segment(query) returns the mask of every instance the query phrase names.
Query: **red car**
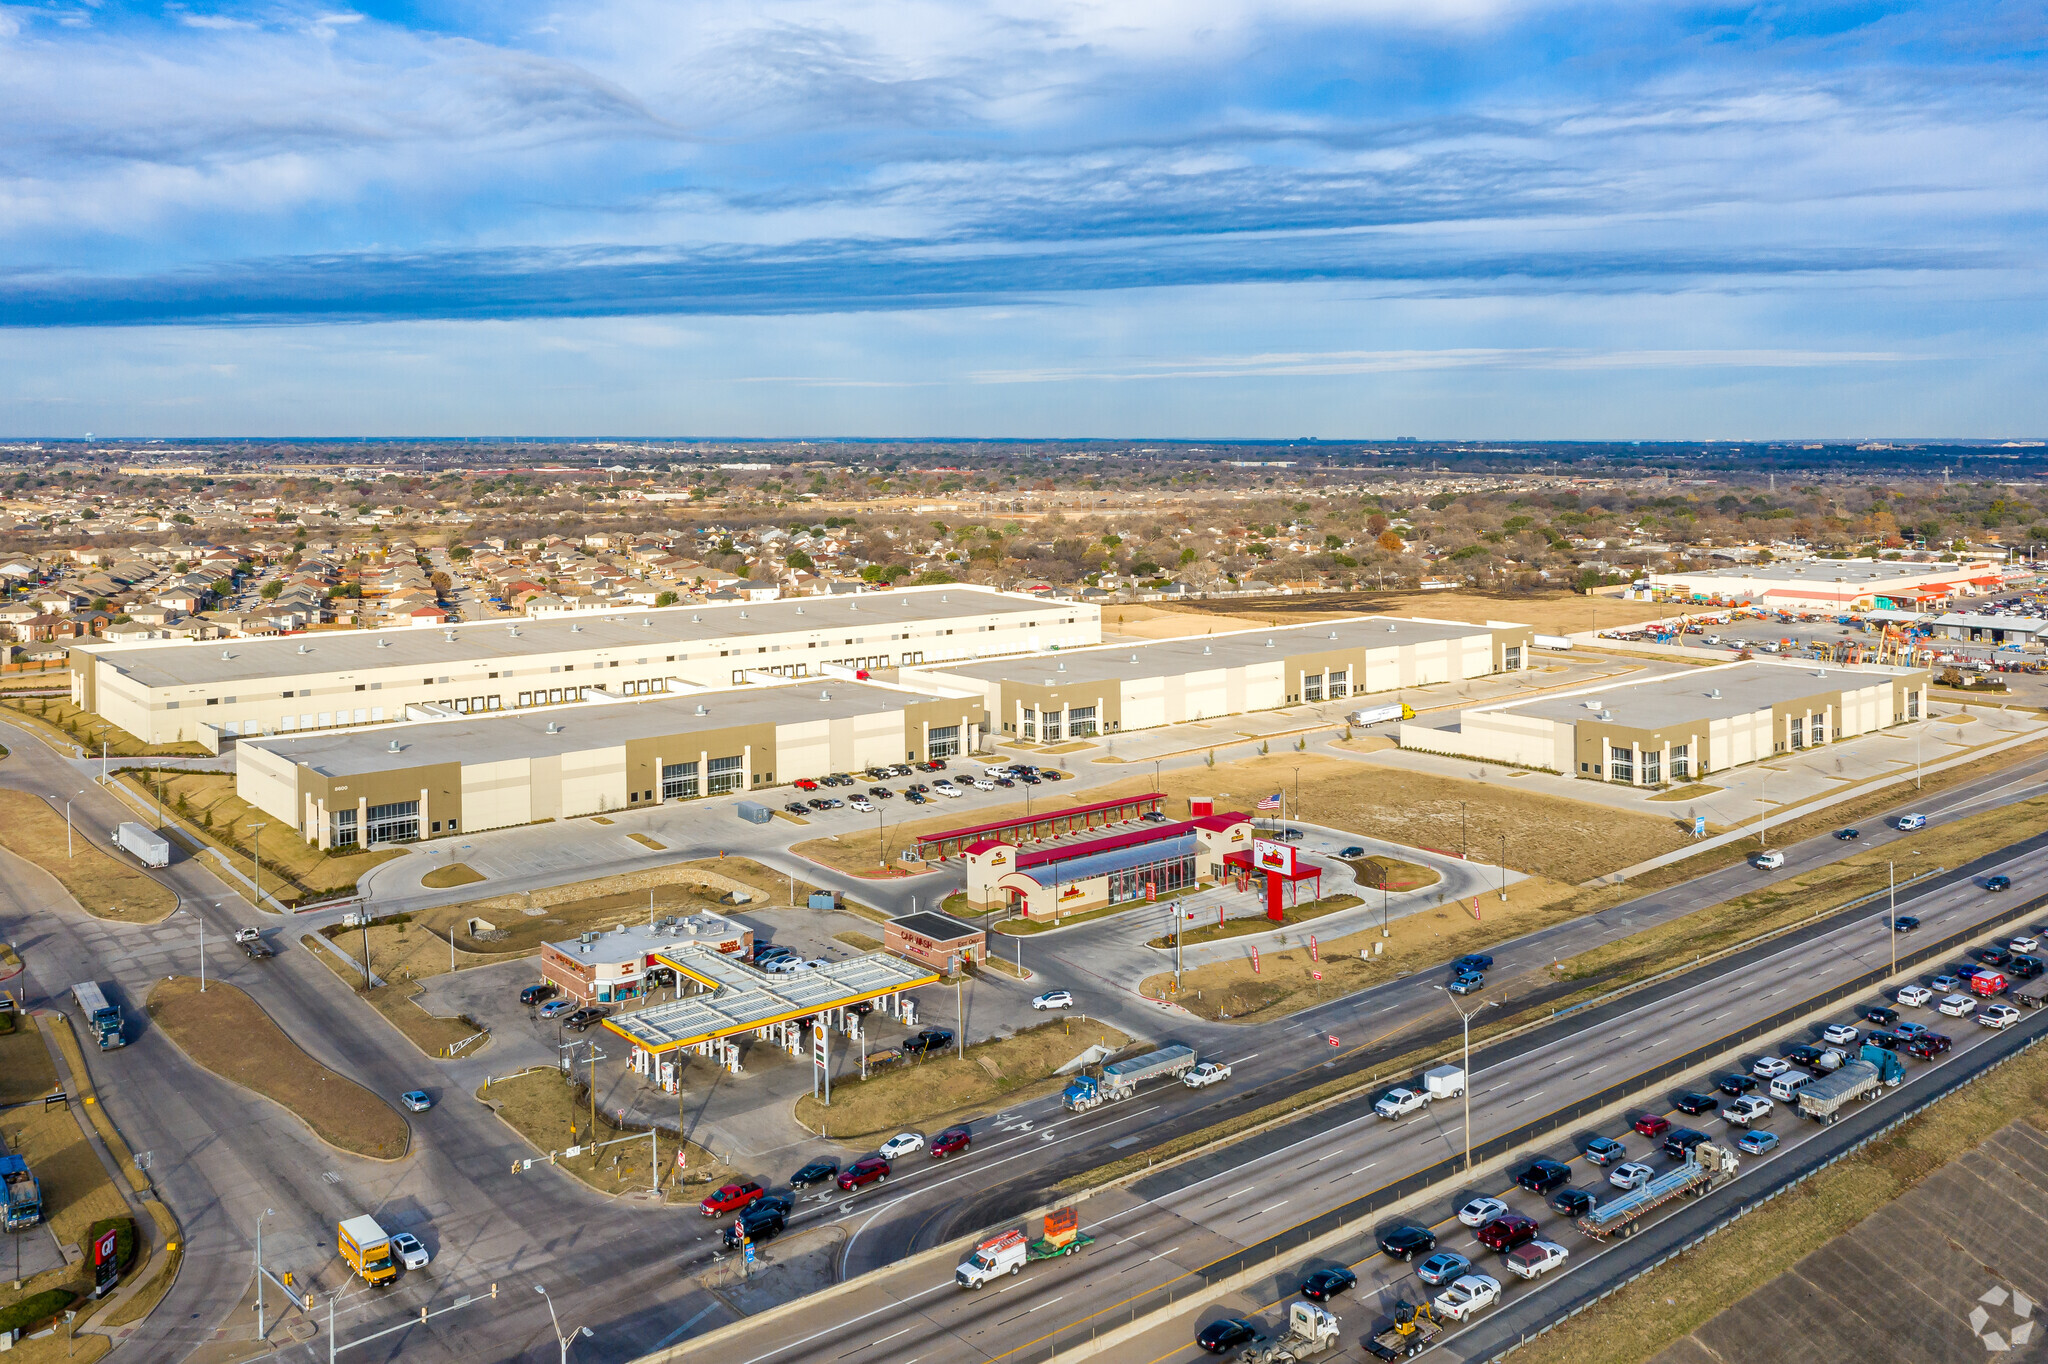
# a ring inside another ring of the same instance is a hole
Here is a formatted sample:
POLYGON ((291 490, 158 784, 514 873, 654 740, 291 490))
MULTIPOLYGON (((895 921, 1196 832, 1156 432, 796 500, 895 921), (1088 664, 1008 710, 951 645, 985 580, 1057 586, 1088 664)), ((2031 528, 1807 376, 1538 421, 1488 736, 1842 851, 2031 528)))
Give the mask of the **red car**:
POLYGON ((1507 1214, 1496 1218, 1479 1228, 1476 1237, 1480 1243, 1496 1251, 1507 1252, 1538 1237, 1539 1227, 1535 1220, 1516 1214, 1507 1214))
POLYGON ((837 1177, 837 1186, 842 1190, 851 1190, 875 1182, 885 1181, 891 1171, 890 1163, 880 1156, 870 1155, 861 1158, 853 1163, 837 1177))
POLYGON ((1646 1114, 1636 1119, 1633 1125, 1635 1132, 1654 1139, 1669 1131, 1672 1125, 1667 1118, 1653 1114, 1646 1114))
POLYGON ((972 1142, 968 1127, 957 1126, 946 1129, 938 1134, 932 1139, 929 1149, 930 1158, 937 1159, 953 1153, 967 1150, 972 1142))
POLYGON ((796 790, 813 791, 819 789, 819 783, 813 779, 796 779, 792 784, 796 790))
POLYGON ((749 1181, 727 1185, 703 1200, 700 1207, 704 1216, 714 1216, 744 1208, 767 1193, 765 1187, 758 1182, 749 1181))

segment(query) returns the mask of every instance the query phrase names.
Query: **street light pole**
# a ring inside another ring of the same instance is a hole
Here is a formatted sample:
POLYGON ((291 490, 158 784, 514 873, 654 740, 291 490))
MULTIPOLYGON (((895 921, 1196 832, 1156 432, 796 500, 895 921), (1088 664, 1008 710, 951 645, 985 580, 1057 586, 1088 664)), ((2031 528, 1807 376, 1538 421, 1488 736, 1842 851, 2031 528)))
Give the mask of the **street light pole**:
POLYGON ((1470 1108, 1470 1098, 1472 1079, 1469 1055, 1469 1033, 1471 1020, 1495 1005, 1495 1001, 1485 1001, 1469 1013, 1459 1006, 1446 985, 1438 985, 1432 988, 1443 990, 1451 1007, 1460 1015, 1463 1032, 1462 1057, 1462 1083, 1464 1114, 1465 1174, 1469 1177, 1472 1166, 1472 1134, 1470 1108))
POLYGON ((259 1340, 265 1339, 267 1335, 265 1310, 263 1262, 261 1244, 263 1220, 273 1214, 274 1210, 268 1208, 259 1216, 256 1228, 255 1258, 258 1295, 257 1309, 259 1322, 259 1340))
POLYGON ((1759 826, 1758 835, 1760 848, 1767 846, 1766 830, 1767 826, 1767 805, 1765 793, 1767 789, 1768 773, 1760 771, 1759 794, 1759 826))
POLYGON ((1506 865, 1506 838, 1504 832, 1501 836, 1501 849, 1500 864, 1501 880, 1499 896, 1501 901, 1505 902, 1507 898, 1506 865))
POLYGON ((255 904, 260 911, 262 897, 260 881, 260 830, 266 826, 265 822, 253 822, 249 826, 252 830, 252 854, 254 869, 255 904))
POLYGON ((67 836, 67 860, 73 856, 74 850, 70 810, 73 799, 84 794, 82 789, 75 793, 75 798, 67 798, 65 805, 65 817, 67 836))
POLYGON ((586 1338, 594 1337, 594 1332, 587 1326, 574 1329, 566 1336, 561 1333, 558 1319, 553 1306, 551 1297, 543 1285, 536 1285, 536 1292, 542 1295, 547 1302, 551 1320, 551 1325, 558 1343, 560 1364, 567 1364, 570 1346, 579 1335, 586 1338))
POLYGON ((1891 942, 1891 974, 1897 975, 1897 927, 1895 865, 1892 861, 1888 861, 1889 919, 1891 942))

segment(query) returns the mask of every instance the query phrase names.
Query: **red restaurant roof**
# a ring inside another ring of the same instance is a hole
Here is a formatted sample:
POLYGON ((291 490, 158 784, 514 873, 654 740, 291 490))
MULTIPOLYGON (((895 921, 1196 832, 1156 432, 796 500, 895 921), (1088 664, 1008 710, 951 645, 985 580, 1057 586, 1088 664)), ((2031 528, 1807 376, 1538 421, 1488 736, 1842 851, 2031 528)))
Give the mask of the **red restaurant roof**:
POLYGON ((1249 820, 1249 815, 1240 813, 1235 815, 1211 816, 1193 820, 1151 824, 1137 830, 1018 854, 1017 870, 1106 853, 1182 836, 1193 832, 1197 827, 1216 831, 1249 820))
POLYGON ((920 836, 919 843, 928 843, 987 834, 995 835, 1025 826, 1059 818, 1084 815, 1127 806, 1147 801, 1164 800, 1164 793, 1152 792, 1119 799, 1044 811, 994 822, 946 830, 920 836))

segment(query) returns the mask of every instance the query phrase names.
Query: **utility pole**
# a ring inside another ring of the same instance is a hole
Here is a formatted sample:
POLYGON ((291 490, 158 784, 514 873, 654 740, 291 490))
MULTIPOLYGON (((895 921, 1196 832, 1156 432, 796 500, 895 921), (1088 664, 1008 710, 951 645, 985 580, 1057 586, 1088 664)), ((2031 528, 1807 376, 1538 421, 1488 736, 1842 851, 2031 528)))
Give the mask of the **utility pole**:
POLYGON ((1897 929, 1895 863, 1888 861, 1889 919, 1891 942, 1891 974, 1897 975, 1897 929))
POLYGON ((1471 1020, 1495 1005, 1495 1001, 1483 1002, 1469 1013, 1459 1006, 1455 997, 1451 996, 1447 985, 1438 985, 1432 988, 1443 990, 1451 1006, 1460 1016, 1463 1029, 1463 1082, 1465 1173, 1469 1176, 1472 1166, 1472 1134, 1470 1108, 1472 1077, 1469 1055, 1469 1033, 1471 1020))
POLYGON ((957 1055, 964 1060, 964 1045, 965 1023, 963 979, 956 979, 956 1018, 957 1028, 956 1045, 957 1055))
POLYGON ((1182 941, 1182 927, 1186 916, 1179 901, 1174 901, 1171 908, 1174 916, 1175 936, 1175 953, 1174 984, 1176 996, 1180 993, 1183 968, 1182 941))
POLYGON ((1467 837, 1468 833, 1467 808, 1469 804, 1465 801, 1461 801, 1461 827, 1460 854, 1461 860, 1469 860, 1469 854, 1467 837))
POLYGON ((252 831, 252 856, 254 867, 254 881, 256 906, 260 911, 262 896, 260 881, 260 830, 267 825, 263 822, 254 822, 249 826, 252 831))
POLYGON ((67 836, 67 859, 71 858, 74 852, 70 811, 72 800, 77 796, 81 796, 85 793, 80 789, 72 799, 67 799, 65 803, 65 816, 67 836))
POLYGON ((258 1219, 256 1228, 255 1261, 257 1272, 259 1334, 258 1339, 263 1340, 267 1335, 264 1294, 263 1273, 263 1262, 261 1244, 263 1221, 275 1211, 267 1208, 258 1219))
POLYGON ((1505 902, 1507 898, 1506 863, 1506 841, 1505 832, 1501 836, 1501 849, 1500 862, 1501 882, 1499 895, 1501 901, 1505 902))

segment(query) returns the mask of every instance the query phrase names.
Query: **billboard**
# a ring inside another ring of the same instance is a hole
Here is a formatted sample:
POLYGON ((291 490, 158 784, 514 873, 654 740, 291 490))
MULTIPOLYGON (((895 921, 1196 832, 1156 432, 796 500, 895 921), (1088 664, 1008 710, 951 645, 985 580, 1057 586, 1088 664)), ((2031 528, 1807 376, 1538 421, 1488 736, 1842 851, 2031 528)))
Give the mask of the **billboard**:
POLYGON ((1274 840, 1254 839, 1252 851, 1254 865, 1261 870, 1280 874, 1284 877, 1292 877, 1297 871, 1296 855, 1297 851, 1293 844, 1274 840))

